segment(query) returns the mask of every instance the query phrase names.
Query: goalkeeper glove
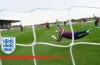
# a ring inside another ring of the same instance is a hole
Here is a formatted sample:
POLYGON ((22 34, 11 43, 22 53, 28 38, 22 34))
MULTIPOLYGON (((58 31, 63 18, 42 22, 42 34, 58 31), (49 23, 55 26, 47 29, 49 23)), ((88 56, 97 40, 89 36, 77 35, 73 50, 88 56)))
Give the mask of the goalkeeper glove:
POLYGON ((56 39, 55 35, 52 35, 52 38, 56 40, 57 38, 56 39))

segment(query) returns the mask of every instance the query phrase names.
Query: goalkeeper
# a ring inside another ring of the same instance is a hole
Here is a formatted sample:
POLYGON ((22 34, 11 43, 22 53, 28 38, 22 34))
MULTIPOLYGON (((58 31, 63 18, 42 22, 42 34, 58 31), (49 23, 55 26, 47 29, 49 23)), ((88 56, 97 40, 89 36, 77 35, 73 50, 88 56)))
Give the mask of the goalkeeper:
MULTIPOLYGON (((72 39, 72 32, 68 32, 61 28, 62 27, 57 27, 57 30, 55 30, 59 33, 60 33, 58 40, 55 36, 56 35, 52 35, 53 40, 54 39, 58 42, 60 42, 62 38, 63 37, 68 39, 72 39)), ((92 29, 90 29, 86 31, 82 31, 74 32, 74 39, 79 39, 84 37, 92 32, 92 29)))

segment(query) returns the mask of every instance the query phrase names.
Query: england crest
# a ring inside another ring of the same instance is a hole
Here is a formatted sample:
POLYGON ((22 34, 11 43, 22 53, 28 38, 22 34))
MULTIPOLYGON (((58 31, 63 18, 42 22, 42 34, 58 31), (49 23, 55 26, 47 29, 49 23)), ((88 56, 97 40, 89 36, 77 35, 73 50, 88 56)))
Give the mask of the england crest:
POLYGON ((16 47, 16 38, 14 37, 2 37, 1 40, 1 47, 2 51, 6 54, 10 54, 14 52, 16 47))

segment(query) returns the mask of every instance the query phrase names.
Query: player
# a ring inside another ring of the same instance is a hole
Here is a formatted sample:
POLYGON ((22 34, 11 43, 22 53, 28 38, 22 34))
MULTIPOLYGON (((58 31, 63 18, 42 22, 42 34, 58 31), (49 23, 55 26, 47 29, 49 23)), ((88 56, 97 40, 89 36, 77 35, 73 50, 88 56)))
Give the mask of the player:
POLYGON ((81 20, 83 20, 83 23, 86 23, 87 21, 85 18, 81 20))
POLYGON ((65 27, 67 22, 65 21, 64 21, 64 25, 65 27))
POLYGON ((20 23, 20 31, 23 32, 23 27, 20 23))
POLYGON ((85 27, 84 26, 87 21, 88 20, 84 18, 82 19, 83 23, 81 27, 85 27))
MULTIPOLYGON (((72 39, 72 32, 68 32, 61 28, 62 27, 57 27, 58 34, 59 32, 60 34, 58 39, 54 36, 56 35, 52 35, 52 38, 56 40, 58 42, 60 42, 62 38, 63 37, 68 39, 72 39)), ((91 33, 92 31, 92 29, 90 29, 86 31, 82 31, 74 32, 74 38, 75 40, 78 39, 82 38, 87 35, 91 33)))
POLYGON ((47 33, 50 29, 49 24, 46 20, 45 27, 46 25, 46 31, 47 33))
POLYGON ((57 18, 55 24, 58 28, 60 25, 60 20, 59 22, 57 18))
POLYGON ((95 23, 94 21, 95 25, 95 28, 99 28, 98 24, 99 22, 99 18, 94 15, 93 15, 95 19, 95 23))

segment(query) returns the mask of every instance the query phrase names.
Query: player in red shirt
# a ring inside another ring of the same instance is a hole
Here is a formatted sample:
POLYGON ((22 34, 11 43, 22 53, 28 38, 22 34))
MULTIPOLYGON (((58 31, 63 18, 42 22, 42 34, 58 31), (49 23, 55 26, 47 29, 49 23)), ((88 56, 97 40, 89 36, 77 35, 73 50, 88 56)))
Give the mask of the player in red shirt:
POLYGON ((50 29, 49 24, 46 20, 45 27, 46 25, 46 31, 47 33, 50 29))

